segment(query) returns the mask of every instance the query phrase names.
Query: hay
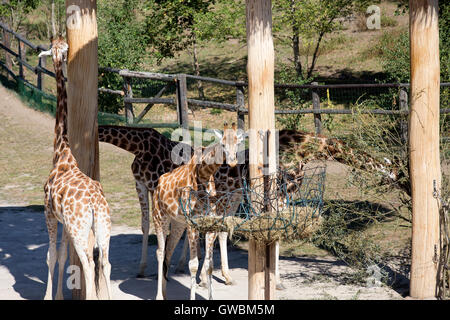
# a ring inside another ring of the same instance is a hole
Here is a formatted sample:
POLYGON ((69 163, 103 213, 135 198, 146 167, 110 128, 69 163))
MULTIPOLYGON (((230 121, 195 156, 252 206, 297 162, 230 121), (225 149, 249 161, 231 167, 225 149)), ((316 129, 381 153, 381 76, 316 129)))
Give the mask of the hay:
POLYGON ((264 243, 270 243, 281 240, 286 241, 309 238, 319 227, 322 221, 322 216, 310 217, 314 209, 310 207, 297 207, 294 214, 291 210, 280 211, 282 212, 265 213, 246 219, 236 216, 197 216, 191 217, 188 221, 193 227, 201 233, 214 232, 228 232, 230 238, 235 234, 264 243))
POLYGON ((235 227, 242 223, 243 219, 239 217, 235 216, 213 216, 209 215, 205 216, 198 215, 200 216, 195 216, 188 219, 188 223, 197 230, 201 233, 214 232, 228 232, 230 239, 234 232, 235 227))
POLYGON ((291 209, 279 212, 267 213, 263 213, 250 219, 246 220, 236 228, 235 233, 256 241, 269 244, 278 241, 290 241, 309 238, 319 228, 322 221, 321 216, 311 217, 312 212, 314 212, 314 209, 310 207, 296 208, 295 215, 291 209))

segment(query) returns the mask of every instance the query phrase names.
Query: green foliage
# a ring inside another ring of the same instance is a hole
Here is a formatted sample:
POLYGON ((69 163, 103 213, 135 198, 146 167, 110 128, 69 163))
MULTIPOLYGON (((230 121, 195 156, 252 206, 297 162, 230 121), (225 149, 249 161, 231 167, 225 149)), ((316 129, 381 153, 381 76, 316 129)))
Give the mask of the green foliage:
POLYGON ((27 14, 36 8, 39 4, 40 0, 11 0, 7 1, 0 1, 0 16, 2 21, 7 23, 13 30, 17 31, 24 21, 27 14))
MULTIPOLYGON (((144 2, 139 0, 121 0, 112 2, 104 0, 98 2, 98 54, 99 66, 104 67, 112 67, 121 69, 138 70, 140 65, 144 58, 148 56, 146 48, 149 41, 149 37, 145 31, 145 27, 146 23, 143 15, 144 9, 144 2)), ((99 110, 105 112, 117 113, 124 107, 121 96, 99 93, 99 110)), ((99 79, 99 87, 110 88, 116 90, 122 88, 123 82, 122 78, 116 74, 110 73, 101 73, 99 79)))
POLYGON ((274 2, 274 25, 273 29, 275 37, 280 40, 283 44, 291 46, 294 50, 294 66, 297 70, 298 76, 307 78, 311 77, 319 54, 321 43, 325 35, 342 30, 342 18, 346 17, 353 12, 356 4, 363 6, 363 3, 368 3, 368 1, 340 0, 336 1, 332 0, 321 1, 315 0, 300 1, 282 0, 274 2), (302 63, 296 60, 295 56, 299 54, 299 48, 296 47, 295 41, 297 38, 301 44, 306 60, 301 69, 295 65, 302 63), (289 26, 289 31, 286 30, 286 26, 289 26), (312 57, 309 61, 310 55, 312 57))
MULTIPOLYGON (((296 110, 310 107, 311 101, 311 95, 309 89, 294 89, 288 88, 286 89, 276 89, 275 100, 276 98, 275 104, 277 108, 285 110, 296 110)), ((302 78, 297 75, 294 70, 286 65, 280 65, 280 71, 277 75, 276 83, 303 84, 308 84, 311 80, 302 78)), ((302 114, 294 114, 290 115, 278 115, 277 120, 283 128, 297 130, 302 129, 302 124, 301 119, 305 116, 302 114)))
POLYGON ((153 48, 152 54, 159 61, 167 57, 173 57, 175 53, 186 48, 192 41, 192 27, 195 21, 195 17, 199 14, 207 12, 215 1, 197 0, 161 0, 157 1, 153 0, 146 3, 146 11, 149 13, 146 20, 146 31, 149 36, 151 44, 153 48))
POLYGON ((246 36, 245 11, 245 4, 243 1, 233 0, 219 0, 211 10, 205 11, 199 11, 194 13, 194 21, 192 25, 192 31, 198 41, 208 41, 223 42, 230 39, 244 40, 246 36))
POLYGON ((369 202, 348 202, 332 201, 325 204, 324 219, 319 230, 312 237, 312 243, 317 246, 328 251, 350 265, 365 271, 368 266, 382 262, 383 255, 379 246, 366 234, 363 231, 371 225, 384 219, 383 214, 376 212, 369 202))
POLYGON ((381 57, 383 69, 387 76, 386 81, 388 82, 401 83, 409 82, 410 70, 409 38, 409 32, 404 32, 398 35, 394 34, 391 32, 384 32, 379 42, 378 49, 382 54, 381 57))
MULTIPOLYGON (((395 34, 389 31, 384 33, 381 38, 377 49, 381 52, 381 57, 384 71, 388 77, 386 80, 392 82, 409 82, 410 70, 409 37, 409 32, 405 31, 400 34, 395 34)), ((440 53, 441 77, 441 82, 449 81, 450 77, 450 2, 439 1, 439 19, 440 53)), ((400 7, 403 13, 406 12, 406 3, 401 3, 400 7)))

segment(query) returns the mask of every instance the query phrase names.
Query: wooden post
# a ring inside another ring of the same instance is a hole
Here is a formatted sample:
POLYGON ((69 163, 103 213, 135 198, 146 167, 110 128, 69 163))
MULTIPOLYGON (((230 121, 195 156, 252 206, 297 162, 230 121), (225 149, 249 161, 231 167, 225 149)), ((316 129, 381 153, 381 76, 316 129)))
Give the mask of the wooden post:
POLYGON ((438 200, 433 197, 434 183, 439 191, 441 184, 441 177, 439 153, 439 105, 440 81, 438 10, 438 0, 409 0, 410 18, 410 55, 411 71, 410 104, 411 102, 409 141, 410 157, 410 170, 412 193, 412 255, 410 281, 410 296, 417 299, 434 298, 437 293, 438 264, 440 249, 438 200))
MULTIPOLYGON (((99 165, 98 127, 97 122, 98 107, 97 103, 98 93, 98 42, 96 17, 97 5, 95 0, 66 0, 67 26, 67 41, 69 46, 67 76, 68 126, 69 142, 73 153, 81 170, 90 177, 96 180, 100 180, 99 165)), ((85 299, 84 280, 82 276, 80 291, 75 289, 71 292, 73 299, 85 299)), ((106 289, 104 280, 100 273, 98 290, 98 298, 106 297, 106 289)), ((71 244, 70 253, 70 264, 78 266, 82 270, 81 264, 71 244)), ((89 242, 89 250, 93 250, 94 239, 91 231, 89 242)))
POLYGON ((188 129, 188 113, 187 90, 187 86, 186 75, 184 74, 178 74, 177 77, 177 84, 176 88, 177 92, 177 104, 178 122, 179 126, 185 129, 188 129))
MULTIPOLYGON (((404 87, 400 87, 399 96, 399 107, 400 111, 409 111, 408 100, 408 94, 404 87)), ((404 144, 408 143, 408 125, 407 116, 402 116, 400 123, 400 127, 401 141, 404 144)))
MULTIPOLYGON (((42 71, 39 68, 37 71, 37 87, 39 90, 43 90, 44 84, 44 80, 42 71)), ((44 68, 46 67, 46 56, 43 56, 39 58, 38 65, 39 67, 44 68)))
MULTIPOLYGON (((312 91, 312 101, 313 109, 315 110, 319 110, 320 108, 320 99, 316 89, 313 88, 312 91)), ((317 134, 321 134, 322 130, 322 126, 321 115, 315 113, 314 115, 315 133, 317 134)), ((318 83, 317 82, 313 82, 310 84, 314 85, 318 85, 318 83)))
POLYGON ((19 75, 20 79, 25 80, 24 75, 23 69, 23 65, 21 61, 24 60, 23 54, 22 51, 22 44, 20 40, 18 39, 17 38, 18 44, 18 49, 19 63, 18 61, 19 67, 19 75))
MULTIPOLYGON (((3 45, 8 48, 12 47, 11 46, 11 37, 10 33, 3 29, 2 33, 3 41, 3 45)), ((5 59, 5 65, 8 69, 12 71, 12 62, 10 54, 5 50, 4 49, 5 59)), ((13 78, 10 74, 9 72, 7 75, 7 79, 10 80, 14 79, 13 78)), ((6 24, 6 18, 1 20, 3 21, 2 22, 6 24)))
MULTIPOLYGON (((123 79, 124 97, 131 98, 133 97, 132 86, 131 84, 132 78, 123 76, 123 79)), ((124 104, 126 121, 129 125, 134 123, 134 118, 133 105, 134 104, 125 102, 124 104)))
MULTIPOLYGON (((275 135, 274 92, 274 53, 272 33, 272 13, 270 0, 246 0, 246 7, 248 61, 247 65, 249 106, 249 144, 250 148, 249 163, 249 169, 253 187, 257 185, 263 185, 263 175, 276 173, 275 135), (265 158, 263 137, 269 137, 266 147, 271 151, 267 160, 267 171, 264 170, 264 162, 265 158)), ((275 251, 271 248, 274 244, 269 246, 249 240, 248 264, 249 280, 248 287, 248 298, 252 300, 269 298, 275 299, 275 282, 270 280, 276 278, 270 267, 275 260, 275 251)), ((262 194, 265 190, 256 190, 262 194)))
MULTIPOLYGON (((236 89, 236 105, 240 108, 244 108, 245 104, 244 90, 243 86, 237 86, 236 89)), ((238 129, 246 130, 245 129, 245 114, 240 112, 238 109, 237 114, 237 119, 238 129)))

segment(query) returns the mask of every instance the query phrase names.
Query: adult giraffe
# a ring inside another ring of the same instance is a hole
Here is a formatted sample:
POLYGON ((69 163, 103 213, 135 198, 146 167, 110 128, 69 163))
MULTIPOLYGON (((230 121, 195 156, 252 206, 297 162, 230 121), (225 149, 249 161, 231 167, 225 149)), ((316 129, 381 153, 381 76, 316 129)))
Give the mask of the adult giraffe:
POLYGON ((108 257, 111 226, 110 210, 100 183, 85 175, 78 167, 77 161, 73 155, 68 141, 67 120, 67 95, 63 73, 63 64, 67 58, 68 45, 61 36, 52 41, 51 49, 40 53, 39 57, 46 55, 52 55, 56 77, 57 87, 57 103, 53 160, 53 166, 48 179, 44 186, 45 196, 45 212, 46 222, 49 234, 49 247, 47 256, 48 274, 48 279, 45 299, 51 299, 54 267, 56 263, 56 255, 57 227, 59 221, 63 226, 63 233, 58 256, 59 272, 56 299, 62 299, 62 277, 67 254, 67 245, 70 238, 81 263, 85 279, 86 299, 93 299, 95 295, 94 288, 95 265, 93 259, 93 253, 89 251, 88 239, 90 230, 93 230, 96 244, 99 249, 99 260, 106 282, 108 297, 111 298, 110 274, 111 268, 108 257))
MULTIPOLYGON (((142 227, 143 235, 141 261, 138 276, 144 276, 146 266, 149 226, 149 192, 152 196, 162 174, 172 171, 180 165, 172 160, 172 151, 176 148, 183 151, 183 161, 187 161, 193 152, 190 146, 181 142, 172 141, 157 131, 151 128, 127 127, 119 126, 101 125, 98 127, 99 133, 99 141, 109 143, 128 151, 135 155, 131 168, 134 176, 142 214, 142 227)), ((290 155, 284 165, 286 167, 293 166, 297 167, 299 162, 305 163, 309 161, 320 159, 332 159, 355 168, 367 171, 379 171, 391 181, 397 180, 398 173, 391 163, 379 161, 367 153, 355 150, 346 145, 343 141, 337 139, 294 130, 279 130, 279 153, 290 155)), ((220 167, 214 176, 216 183, 216 189, 224 192, 234 190, 242 187, 242 177, 248 178, 248 149, 244 151, 245 163, 238 163, 234 168, 225 164, 220 167)), ((226 248, 227 234, 222 232, 218 234, 221 252, 222 274, 225 278, 225 284, 232 284, 232 279, 229 273, 226 248)), ((183 231, 182 227, 178 226, 174 223, 168 241, 166 251, 168 261, 183 231)), ((206 270, 202 267, 202 284, 206 283, 206 270)), ((279 279, 279 274, 277 270, 277 277, 278 287, 282 288, 279 279)), ((185 242, 184 250, 184 258, 187 251, 187 242, 185 242)), ((182 263, 178 264, 177 270, 182 269, 182 263)))

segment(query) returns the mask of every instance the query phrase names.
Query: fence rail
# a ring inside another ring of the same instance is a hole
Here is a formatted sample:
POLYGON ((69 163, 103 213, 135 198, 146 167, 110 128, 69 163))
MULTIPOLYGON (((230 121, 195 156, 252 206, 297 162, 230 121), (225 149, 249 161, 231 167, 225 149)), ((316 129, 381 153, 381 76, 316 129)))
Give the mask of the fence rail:
MULTIPOLYGON (((244 88, 248 87, 248 83, 243 81, 235 81, 185 74, 167 74, 126 70, 108 67, 99 67, 99 73, 109 72, 118 74, 123 80, 123 86, 122 90, 106 88, 98 88, 99 92, 121 96, 124 104, 126 123, 131 124, 138 124, 151 108, 156 104, 176 105, 177 109, 178 126, 188 128, 188 106, 194 106, 218 109, 236 112, 238 123, 241 129, 244 125, 244 115, 248 114, 248 110, 245 106, 244 88), (236 91, 236 99, 234 104, 212 101, 193 99, 188 98, 187 91, 187 79, 234 87, 236 91), (169 83, 175 83, 176 91, 175 98, 161 98, 166 89, 167 85, 160 90, 154 97, 133 97, 132 79, 140 79, 157 80, 169 83), (135 118, 133 105, 137 103, 147 103, 147 107, 135 118)), ((275 114, 282 115, 305 114, 313 114, 316 133, 321 133, 322 129, 321 114, 353 114, 358 113, 382 115, 404 116, 409 114, 407 87, 409 89, 409 83, 380 83, 358 84, 324 84, 313 83, 309 84, 274 84, 275 89, 302 89, 309 90, 313 108, 292 110, 280 109, 275 110, 275 114), (399 110, 376 109, 368 110, 336 109, 330 108, 322 109, 318 91, 333 89, 339 90, 348 89, 359 89, 362 88, 399 88, 399 110)), ((17 75, 4 63, 0 62, 0 67, 6 70, 9 75, 22 80, 29 84, 25 78, 23 71, 23 66, 38 75, 36 88, 43 91, 43 74, 55 78, 54 73, 45 68, 46 62, 46 57, 40 58, 37 66, 33 66, 28 63, 21 49, 21 42, 37 52, 49 49, 44 46, 34 44, 0 22, 0 28, 12 34, 18 40, 18 54, 4 44, 0 43, 0 48, 17 59, 19 66, 19 74, 17 75)), ((402 127, 403 137, 407 137, 407 121, 402 127)), ((450 114, 450 108, 444 108, 440 110, 441 114, 450 114)), ((450 83, 441 83, 441 87, 450 87, 450 83)))

